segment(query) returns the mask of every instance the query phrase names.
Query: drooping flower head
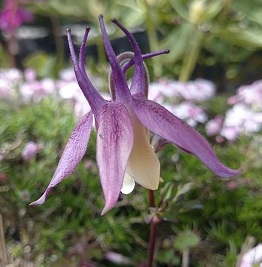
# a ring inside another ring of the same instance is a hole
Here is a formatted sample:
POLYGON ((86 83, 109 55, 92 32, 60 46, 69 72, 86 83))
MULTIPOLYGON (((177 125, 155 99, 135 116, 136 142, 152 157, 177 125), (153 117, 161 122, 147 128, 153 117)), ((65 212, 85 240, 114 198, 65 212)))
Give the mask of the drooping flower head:
POLYGON ((150 131, 176 145, 185 151, 194 155, 216 174, 222 177, 229 177, 237 175, 240 171, 230 169, 221 163, 208 143, 198 132, 157 103, 147 99, 148 87, 148 74, 143 60, 161 54, 168 53, 168 50, 142 55, 136 41, 131 33, 115 19, 111 20, 124 32, 129 40, 133 49, 133 53, 124 53, 117 57, 112 48, 104 24, 102 14, 99 19, 105 49, 111 69, 109 76, 109 84, 112 100, 107 102, 92 84, 85 70, 85 47, 90 28, 87 27, 80 50, 78 58, 75 53, 69 29, 67 33, 70 51, 76 78, 81 89, 92 110, 86 114, 74 129, 63 153, 53 178, 42 196, 31 204, 42 204, 53 187, 70 175, 84 156, 90 135, 93 116, 95 120, 97 135, 97 161, 101 183, 105 199, 105 204, 102 214, 111 209, 116 203, 121 190, 126 191, 126 184, 133 180, 147 189, 157 190, 160 179, 160 163, 150 144, 149 130, 150 131), (134 64, 134 72, 130 87, 126 82, 125 72, 134 64))

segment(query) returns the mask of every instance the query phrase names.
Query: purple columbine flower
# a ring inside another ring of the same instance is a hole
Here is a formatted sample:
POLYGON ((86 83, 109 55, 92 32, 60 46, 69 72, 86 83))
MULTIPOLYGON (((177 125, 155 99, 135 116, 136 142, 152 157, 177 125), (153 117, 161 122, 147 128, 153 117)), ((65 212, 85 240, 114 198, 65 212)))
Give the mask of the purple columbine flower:
POLYGON ((131 176, 138 183, 148 189, 157 190, 160 179, 160 163, 150 144, 149 130, 150 131, 173 143, 187 152, 195 155, 209 168, 216 174, 222 177, 231 177, 238 174, 240 170, 232 170, 221 163, 208 143, 198 132, 156 102, 147 99, 148 87, 148 74, 143 59, 169 52, 163 51, 142 55, 136 41, 131 33, 115 19, 111 20, 125 33, 131 44, 134 53, 125 53, 116 57, 107 35, 102 15, 100 15, 99 20, 105 48, 111 68, 109 83, 112 100, 108 101, 103 98, 92 84, 86 73, 84 64, 86 39, 91 28, 87 27, 77 60, 72 41, 70 29, 67 33, 69 46, 74 69, 78 83, 92 110, 86 114, 74 129, 63 153, 53 178, 42 196, 31 204, 42 204, 45 200, 51 189, 64 179, 71 174, 81 160, 85 153, 89 139, 92 126, 92 120, 94 116, 97 133, 97 157, 100 179, 105 199, 105 204, 102 214, 113 208, 118 199, 124 180, 130 181, 131 176), (134 63, 134 73, 130 87, 127 83, 125 73, 134 63))

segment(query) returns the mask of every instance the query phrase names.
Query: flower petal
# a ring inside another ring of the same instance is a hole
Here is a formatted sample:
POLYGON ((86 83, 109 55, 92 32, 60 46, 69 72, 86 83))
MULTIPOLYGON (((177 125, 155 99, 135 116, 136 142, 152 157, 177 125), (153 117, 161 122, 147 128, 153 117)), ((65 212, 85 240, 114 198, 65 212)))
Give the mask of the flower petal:
POLYGON ((100 177, 105 199, 105 204, 102 215, 108 211, 114 206, 118 199, 122 186, 127 163, 133 144, 133 130, 131 121, 129 117, 129 113, 124 105, 120 103, 107 103, 102 109, 98 122, 97 145, 97 161, 99 169, 100 177))
POLYGON ((141 93, 145 95, 146 97, 148 94, 148 82, 149 84, 148 74, 146 66, 143 62, 142 55, 140 51, 140 49, 134 37, 120 22, 113 18, 112 22, 116 24, 126 35, 129 40, 134 52, 134 74, 133 76, 131 85, 130 90, 132 94, 141 93))
POLYGON ((148 189, 155 190, 158 188, 160 177, 160 164, 158 159, 150 143, 149 132, 139 120, 135 114, 132 114, 131 116, 134 133, 134 142, 132 150, 128 160, 127 168, 126 172, 138 183, 142 186, 148 189))
POLYGON ((70 175, 79 163, 84 155, 86 151, 92 127, 92 112, 88 112, 76 126, 71 135, 62 155, 54 175, 46 190, 40 198, 34 202, 29 205, 38 205, 43 204, 50 191, 52 187, 56 186, 59 183, 64 179, 70 175))
POLYGON ((117 99, 123 102, 127 102, 131 100, 131 94, 128 87, 125 77, 125 76, 114 52, 108 36, 106 32, 106 31, 102 15, 99 15, 100 29, 101 27, 102 36, 106 53, 112 70, 112 78, 114 79, 115 91, 114 93, 116 98, 117 99))
POLYGON ((121 189, 121 193, 125 194, 129 194, 134 190, 135 186, 135 182, 133 178, 129 175, 126 173, 125 173, 122 187, 121 189))
POLYGON ((195 155, 209 168, 217 175, 223 177, 231 177, 236 175, 240 173, 240 170, 233 170, 225 166, 221 163, 208 143, 197 131, 188 125, 168 111, 165 108, 158 104, 145 98, 137 97, 138 98, 133 97, 132 103, 134 111, 141 122, 151 131, 168 140, 172 142, 186 151, 195 155))
POLYGON ((85 51, 85 47, 89 31, 90 31, 90 27, 87 27, 85 33, 81 46, 79 56, 79 61, 76 56, 75 52, 70 29, 67 29, 67 35, 69 48, 73 66, 76 78, 80 88, 92 109, 95 116, 97 116, 100 112, 100 108, 105 104, 105 100, 103 98, 91 82, 86 73, 84 63, 85 51))

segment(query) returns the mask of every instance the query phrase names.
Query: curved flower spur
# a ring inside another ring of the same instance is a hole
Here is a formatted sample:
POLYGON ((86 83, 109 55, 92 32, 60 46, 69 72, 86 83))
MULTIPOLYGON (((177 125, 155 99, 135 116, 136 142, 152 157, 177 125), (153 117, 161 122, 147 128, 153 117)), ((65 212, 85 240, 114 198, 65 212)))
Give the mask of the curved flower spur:
POLYGON ((113 208, 117 201, 125 180, 129 182, 133 180, 148 189, 157 190, 160 179, 160 163, 150 144, 149 130, 163 138, 168 140, 187 152, 193 154, 217 175, 223 177, 231 177, 239 174, 240 170, 233 170, 223 165, 218 159, 208 142, 195 130, 160 105, 147 99, 148 83, 147 70, 142 60, 151 57, 170 52, 166 50, 142 55, 136 41, 131 33, 115 19, 111 20, 125 33, 130 42, 134 53, 123 53, 117 58, 113 50, 105 28, 102 15, 99 15, 99 21, 106 53, 111 67, 110 78, 110 89, 112 100, 106 102, 93 85, 86 74, 84 63, 85 59, 85 46, 90 28, 87 27, 80 50, 78 60, 75 54, 70 30, 67 31, 69 46, 74 69, 77 81, 91 108, 91 109, 76 126, 71 135, 60 160, 55 173, 46 190, 40 198, 31 204, 42 204, 52 188, 72 173, 81 160, 85 153, 89 139, 92 126, 92 120, 94 115, 97 133, 97 161, 101 183, 105 199, 105 204, 102 214, 113 208), (134 64, 134 72, 131 84, 129 89, 124 72, 134 64))

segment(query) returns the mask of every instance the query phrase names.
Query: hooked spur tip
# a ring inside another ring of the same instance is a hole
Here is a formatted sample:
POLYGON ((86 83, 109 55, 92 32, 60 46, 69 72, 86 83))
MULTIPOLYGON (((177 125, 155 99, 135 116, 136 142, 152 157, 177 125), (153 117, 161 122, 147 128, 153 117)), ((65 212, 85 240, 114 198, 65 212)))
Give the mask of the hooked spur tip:
POLYGON ((87 25, 85 30, 85 34, 88 34, 90 32, 91 28, 91 26, 87 25))
POLYGON ((67 28, 66 31, 67 34, 71 34, 71 28, 67 28))
POLYGON ((167 49, 164 51, 165 53, 166 54, 170 53, 170 49, 167 49))
POLYGON ((98 17, 99 20, 102 20, 103 18, 103 14, 99 14, 98 17))

